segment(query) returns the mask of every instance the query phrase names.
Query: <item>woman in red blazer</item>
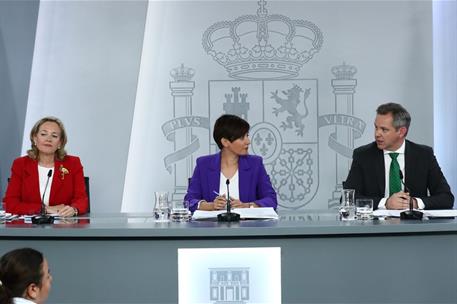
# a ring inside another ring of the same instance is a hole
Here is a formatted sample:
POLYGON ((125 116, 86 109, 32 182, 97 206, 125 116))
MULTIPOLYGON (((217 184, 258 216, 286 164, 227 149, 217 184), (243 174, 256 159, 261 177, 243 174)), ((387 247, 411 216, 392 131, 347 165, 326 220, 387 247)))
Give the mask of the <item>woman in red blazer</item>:
POLYGON ((11 171, 11 176, 4 199, 6 212, 17 214, 40 214, 42 198, 45 205, 46 213, 55 214, 65 217, 86 213, 88 208, 88 199, 85 188, 83 168, 79 158, 67 154, 64 148, 67 142, 67 137, 63 124, 59 119, 52 117, 44 117, 35 124, 30 133, 31 149, 27 151, 27 155, 14 160, 11 171))

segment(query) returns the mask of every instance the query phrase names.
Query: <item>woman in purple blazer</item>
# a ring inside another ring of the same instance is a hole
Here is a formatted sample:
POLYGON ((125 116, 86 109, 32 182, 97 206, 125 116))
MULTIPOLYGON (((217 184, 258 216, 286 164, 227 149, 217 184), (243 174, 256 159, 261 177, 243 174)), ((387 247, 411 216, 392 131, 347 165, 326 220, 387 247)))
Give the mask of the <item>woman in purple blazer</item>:
POLYGON ((191 212, 197 209, 206 210, 220 210, 226 208, 227 179, 232 208, 272 207, 276 209, 277 205, 277 198, 260 156, 248 155, 248 149, 250 142, 248 134, 250 128, 249 123, 237 116, 225 114, 216 120, 213 133, 213 138, 221 151, 216 154, 201 157, 197 159, 196 166, 184 200, 189 201, 191 212))

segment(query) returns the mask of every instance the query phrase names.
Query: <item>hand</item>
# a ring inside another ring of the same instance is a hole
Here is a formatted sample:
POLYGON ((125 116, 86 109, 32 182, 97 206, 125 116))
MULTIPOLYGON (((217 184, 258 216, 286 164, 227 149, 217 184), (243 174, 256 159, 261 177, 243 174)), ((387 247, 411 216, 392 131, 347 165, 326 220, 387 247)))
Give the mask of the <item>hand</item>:
POLYGON ((76 214, 75 209, 71 206, 69 205, 65 205, 64 207, 59 210, 58 215, 62 217, 68 217, 75 216, 76 214))
POLYGON ((247 205, 249 204, 245 204, 238 199, 233 199, 232 196, 230 200, 231 204, 231 208, 245 208, 247 207, 243 205, 247 205))
POLYGON ((213 206, 214 210, 221 210, 226 208, 226 198, 225 193, 224 195, 216 197, 213 202, 213 206))
POLYGON ((66 206, 63 204, 59 204, 61 205, 48 206, 44 207, 46 208, 46 213, 49 214, 58 214, 60 210, 64 207, 66 206))
POLYGON ((386 203, 386 209, 396 209, 398 210, 407 209, 409 208, 410 194, 405 192, 401 191, 391 195, 387 200, 386 203))

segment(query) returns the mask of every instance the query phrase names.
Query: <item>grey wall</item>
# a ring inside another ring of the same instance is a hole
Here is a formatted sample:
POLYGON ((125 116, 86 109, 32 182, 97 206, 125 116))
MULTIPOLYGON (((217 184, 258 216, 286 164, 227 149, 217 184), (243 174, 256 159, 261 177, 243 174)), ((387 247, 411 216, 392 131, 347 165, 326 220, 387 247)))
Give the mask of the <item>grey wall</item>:
MULTIPOLYGON (((457 188, 457 122, 456 118, 457 108, 457 1, 435 1, 433 4, 433 13, 434 30, 433 34, 434 54, 433 70, 434 76, 434 138, 435 152, 444 173, 455 195, 457 188)), ((457 201, 455 201, 453 206, 457 207, 457 201)))
MULTIPOLYGON (((91 211, 119 212, 120 208, 125 171, 140 62, 147 5, 147 1, 41 1, 33 66, 25 127, 26 133, 38 119, 44 116, 53 115, 63 119, 69 138, 67 148, 68 153, 81 157, 85 173, 91 180, 91 211)), ((30 144, 24 133, 23 154, 30 144)))
POLYGON ((27 105, 27 101, 35 38, 36 27, 39 5, 39 1, 35 0, 27 1, 12 1, 0 1, 0 144, 0 197, 2 197, 6 188, 7 179, 10 174, 10 167, 12 160, 18 156, 21 152, 22 135, 23 131, 27 105))

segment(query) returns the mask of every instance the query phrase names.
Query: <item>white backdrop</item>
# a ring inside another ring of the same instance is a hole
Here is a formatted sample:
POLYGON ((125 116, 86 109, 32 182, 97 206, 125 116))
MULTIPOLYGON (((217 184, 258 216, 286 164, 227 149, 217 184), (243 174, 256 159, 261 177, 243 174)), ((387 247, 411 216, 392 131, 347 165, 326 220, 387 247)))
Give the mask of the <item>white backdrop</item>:
MULTIPOLYGON (((81 1, 41 1, 40 6, 24 135, 23 153, 29 147, 28 132, 35 121, 44 115, 55 115, 63 119, 69 134, 68 152, 81 156, 86 175, 91 177, 92 211, 151 211, 153 204, 153 191, 166 189, 179 197, 197 156, 212 152, 211 126, 215 118, 222 113, 226 94, 235 95, 232 88, 240 87, 251 106, 247 114, 256 134, 263 135, 272 134, 281 147, 303 147, 310 149, 308 173, 298 172, 294 180, 307 180, 309 192, 300 206, 297 189, 293 195, 282 188, 283 194, 296 199, 292 204, 282 201, 282 208, 330 208, 339 184, 347 172, 351 160, 341 154, 372 140, 374 111, 378 104, 387 101, 396 101, 404 104, 413 116, 410 140, 435 146, 438 158, 453 187, 457 183, 455 165, 455 107, 456 1, 439 1, 434 3, 435 20, 432 27, 432 1, 267 1, 268 14, 279 14, 291 19, 313 22, 324 37, 321 47, 294 77, 273 81, 267 77, 258 77, 250 82, 235 79, 205 51, 202 44, 203 34, 211 25, 221 21, 232 21, 243 15, 257 15, 258 1, 81 1), (301 92, 298 113, 304 116, 306 103, 310 112, 302 121, 306 127, 302 141, 295 128, 282 130, 281 123, 286 121, 287 113, 282 112, 276 117, 271 110, 279 105, 270 95, 278 88, 279 98, 287 98, 284 92, 296 85, 311 91, 308 98, 301 92), (195 72, 190 81, 174 83, 170 72, 182 64, 195 72), (331 69, 344 64, 358 70, 347 79, 338 79, 331 69), (353 86, 354 93, 335 96, 334 88, 339 84, 342 89, 353 86), (359 138, 349 139, 347 133, 363 129, 359 138), (170 86, 180 89, 181 97, 173 99, 170 86), (334 125, 335 114, 345 114, 346 120, 334 125), (336 132, 335 142, 330 137, 336 132)), ((273 164, 274 154, 268 154, 270 175, 280 181, 279 168, 273 164)))
MULTIPOLYGON (((152 211, 155 190, 168 190, 178 199, 192 173, 195 157, 215 151, 211 136, 213 121, 225 111, 226 94, 231 94, 234 103, 236 92, 232 89, 240 87, 239 98, 245 93, 249 109, 243 112, 244 105, 234 105, 235 113, 245 115, 254 127, 251 131, 252 152, 268 158, 267 169, 279 194, 280 207, 289 209, 334 207, 350 163, 350 150, 373 140, 372 122, 377 105, 387 101, 401 102, 409 109, 413 117, 410 139, 431 145, 433 141, 432 100, 432 2, 336 1, 270 1, 265 5, 269 15, 280 14, 283 21, 289 19, 314 23, 323 37, 323 44, 295 76, 286 75, 282 80, 272 80, 267 73, 252 76, 249 81, 234 78, 204 50, 204 46, 212 42, 221 46, 221 53, 228 53, 234 42, 228 30, 215 33, 209 40, 203 33, 217 22, 233 21, 247 15, 257 15, 258 1, 222 1, 204 2, 150 2, 148 9, 141 68, 134 115, 122 209, 124 211, 152 211), (286 92, 296 84, 302 88, 296 109, 299 115, 309 114, 300 121, 305 125, 302 136, 297 134, 298 128, 281 128, 290 113, 282 112, 275 116, 273 112, 280 99, 288 99, 286 92), (175 80, 169 73, 182 64, 192 76, 184 81, 175 80), (275 139, 272 148, 279 153, 267 151, 263 155, 261 146, 255 147, 256 139, 264 140, 269 136, 275 139), (347 115, 339 124, 334 120, 336 114, 347 115), (278 100, 270 98, 275 90, 279 90, 278 100), (176 86, 180 89, 185 96, 177 96, 176 86), (304 97, 306 89, 310 90, 309 97, 304 97), (345 71, 350 77, 341 76, 345 71)), ((256 22, 236 27, 241 37, 241 47, 251 48, 255 44, 256 22)), ((284 24, 270 24, 268 41, 279 50, 283 36, 274 41, 276 32, 286 31, 284 24)), ((295 33, 313 39, 317 34, 309 30, 295 33)), ((264 60, 269 64, 274 64, 274 60, 264 60)), ((248 58, 246 64, 254 62, 248 58)))

